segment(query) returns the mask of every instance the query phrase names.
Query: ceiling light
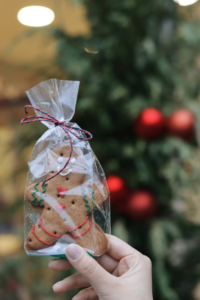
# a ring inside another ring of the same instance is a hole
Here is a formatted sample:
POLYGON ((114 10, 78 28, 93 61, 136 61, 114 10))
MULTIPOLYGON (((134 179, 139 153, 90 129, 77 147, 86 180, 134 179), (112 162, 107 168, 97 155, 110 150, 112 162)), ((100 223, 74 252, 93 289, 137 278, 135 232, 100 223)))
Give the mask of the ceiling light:
POLYGON ((186 6, 191 5, 197 2, 199 0, 174 0, 175 2, 182 6, 186 6))
POLYGON ((20 23, 24 24, 23 25, 35 27, 39 27, 48 25, 53 22, 55 16, 53 11, 50 9, 46 7, 40 6, 28 6, 19 10, 17 17, 20 23))

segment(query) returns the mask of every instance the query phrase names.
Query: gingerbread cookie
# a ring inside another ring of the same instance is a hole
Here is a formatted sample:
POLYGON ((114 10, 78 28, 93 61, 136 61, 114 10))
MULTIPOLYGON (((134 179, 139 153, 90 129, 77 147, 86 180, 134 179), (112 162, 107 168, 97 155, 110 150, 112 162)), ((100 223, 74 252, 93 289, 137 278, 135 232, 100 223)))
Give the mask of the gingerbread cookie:
POLYGON ((53 177, 44 183, 38 181, 28 187, 25 192, 25 198, 30 204, 33 210, 40 215, 39 220, 36 224, 32 225, 32 229, 27 236, 25 247, 28 250, 37 250, 53 246, 63 235, 67 235, 76 243, 88 250, 94 255, 100 255, 106 251, 107 247, 107 239, 102 229, 96 222, 94 218, 94 211, 98 211, 106 200, 108 196, 108 191, 106 187, 98 181, 97 185, 91 180, 91 176, 87 172, 87 162, 79 149, 75 147, 71 154, 71 158, 67 167, 61 173, 54 177, 53 176, 58 172, 69 158, 71 150, 70 146, 59 145, 50 151, 47 160, 47 169, 46 178, 53 177))

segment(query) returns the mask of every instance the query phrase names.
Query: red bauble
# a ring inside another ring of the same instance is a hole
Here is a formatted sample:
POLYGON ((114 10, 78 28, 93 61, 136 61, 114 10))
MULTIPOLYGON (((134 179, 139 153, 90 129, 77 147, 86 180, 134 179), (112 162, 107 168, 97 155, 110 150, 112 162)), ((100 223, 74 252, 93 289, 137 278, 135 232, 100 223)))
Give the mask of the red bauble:
POLYGON ((112 176, 107 177, 107 182, 110 193, 110 196, 111 204, 116 211, 120 212, 124 212, 125 210, 125 206, 124 204, 129 195, 129 191, 123 179, 118 176, 114 175, 110 175, 112 176))
POLYGON ((165 128, 165 119, 161 112, 154 108, 148 108, 144 110, 143 110, 139 116, 136 120, 134 124, 134 130, 137 135, 143 138, 148 139, 152 139, 160 137, 163 133, 165 128))
POLYGON ((186 109, 181 109, 176 111, 168 118, 167 125, 167 129, 170 134, 180 137, 184 139, 190 139, 194 137, 194 130, 195 118, 193 114, 193 113, 186 109))
POLYGON ((118 176, 112 175, 108 177, 107 180, 108 187, 110 191, 110 193, 116 194, 122 190, 125 184, 124 181, 118 176))
POLYGON ((18 280, 12 279, 10 280, 9 280, 8 284, 6 286, 6 290, 10 291, 8 292, 13 292, 17 290, 19 287, 19 283, 16 281, 18 280))
POLYGON ((156 213, 157 209, 157 203, 155 198, 153 194, 148 191, 140 190, 139 191, 133 192, 130 197, 128 202, 127 209, 127 214, 131 217, 136 220, 143 220, 153 216, 156 213))

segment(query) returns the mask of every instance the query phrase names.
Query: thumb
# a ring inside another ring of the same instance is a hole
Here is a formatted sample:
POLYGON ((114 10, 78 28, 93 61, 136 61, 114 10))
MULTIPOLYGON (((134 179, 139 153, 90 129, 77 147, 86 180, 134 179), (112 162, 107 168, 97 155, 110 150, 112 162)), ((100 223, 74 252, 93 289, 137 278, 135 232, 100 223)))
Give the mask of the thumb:
POLYGON ((111 275, 98 264, 97 261, 90 256, 88 254, 84 249, 79 246, 75 244, 70 244, 66 249, 66 255, 69 261, 74 268, 82 275, 86 278, 88 282, 92 285, 96 292, 102 291, 102 287, 105 285, 112 284, 113 280, 113 276, 111 275))

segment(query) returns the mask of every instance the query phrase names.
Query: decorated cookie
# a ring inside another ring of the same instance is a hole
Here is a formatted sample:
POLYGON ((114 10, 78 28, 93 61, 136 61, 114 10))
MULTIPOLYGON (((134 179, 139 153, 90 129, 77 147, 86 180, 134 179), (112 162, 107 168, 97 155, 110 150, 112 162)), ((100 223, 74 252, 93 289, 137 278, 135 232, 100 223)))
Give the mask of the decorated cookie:
POLYGON ((106 234, 110 232, 110 205, 109 192, 107 186, 105 174, 88 141, 93 138, 92 133, 82 128, 70 121, 74 115, 79 86, 79 81, 74 81, 58 80, 53 78, 40 83, 26 92, 26 93, 32 105, 25 105, 25 112, 27 116, 21 120, 21 124, 28 124, 34 127, 35 122, 40 122, 48 128, 36 142, 28 163, 29 170, 27 176, 24 201, 24 222, 25 250, 28 255, 41 256, 54 256, 59 257, 65 255, 65 250, 67 245, 72 242, 84 247, 87 251, 95 256, 103 254, 107 249, 107 241, 106 234), (29 116, 28 109, 34 109, 35 115, 29 116))
POLYGON ((66 235, 76 243, 88 250, 95 255, 100 255, 106 251, 107 247, 107 240, 105 234, 101 228, 96 222, 94 216, 96 212, 100 211, 101 207, 108 197, 108 191, 106 187, 99 182, 95 184, 91 174, 87 172, 88 164, 85 157, 79 149, 75 147, 72 152, 69 145, 60 144, 48 153, 46 168, 46 175, 47 181, 35 182, 28 187, 25 192, 25 198, 30 204, 33 210, 40 215, 37 223, 33 225, 27 236, 25 247, 28 250, 38 250, 52 246, 65 235, 66 235), (68 161, 71 153, 71 158, 66 168, 57 174, 68 161))

